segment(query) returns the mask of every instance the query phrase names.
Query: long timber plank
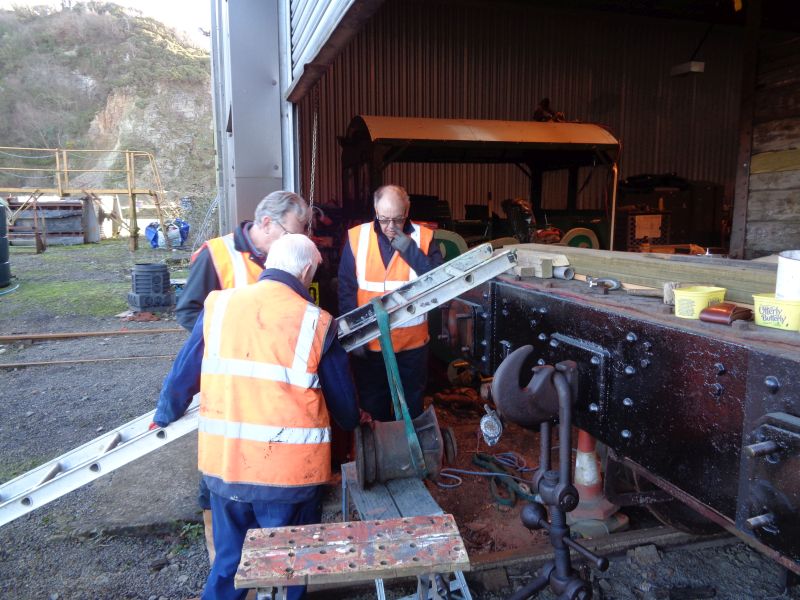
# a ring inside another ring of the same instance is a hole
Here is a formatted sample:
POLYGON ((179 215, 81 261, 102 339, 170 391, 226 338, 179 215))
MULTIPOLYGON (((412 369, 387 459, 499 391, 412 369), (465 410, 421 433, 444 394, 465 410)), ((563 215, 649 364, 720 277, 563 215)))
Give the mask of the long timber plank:
POLYGON ((777 265, 769 263, 695 256, 671 255, 667 254, 622 252, 537 244, 518 244, 504 248, 539 253, 556 251, 566 256, 576 273, 587 276, 615 278, 622 282, 662 289, 664 283, 675 282, 720 286, 727 289, 726 300, 749 304, 753 303, 752 294, 773 293, 775 288, 777 265))

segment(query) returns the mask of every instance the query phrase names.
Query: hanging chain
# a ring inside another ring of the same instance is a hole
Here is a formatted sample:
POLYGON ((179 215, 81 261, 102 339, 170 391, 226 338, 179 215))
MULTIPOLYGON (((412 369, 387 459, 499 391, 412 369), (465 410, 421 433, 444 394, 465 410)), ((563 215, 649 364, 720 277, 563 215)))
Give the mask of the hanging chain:
POLYGON ((312 106, 313 114, 312 137, 311 162, 309 198, 309 212, 310 216, 309 221, 309 234, 313 234, 313 217, 315 194, 316 165, 317 161, 318 131, 319 101, 319 94, 317 86, 312 93, 312 106))

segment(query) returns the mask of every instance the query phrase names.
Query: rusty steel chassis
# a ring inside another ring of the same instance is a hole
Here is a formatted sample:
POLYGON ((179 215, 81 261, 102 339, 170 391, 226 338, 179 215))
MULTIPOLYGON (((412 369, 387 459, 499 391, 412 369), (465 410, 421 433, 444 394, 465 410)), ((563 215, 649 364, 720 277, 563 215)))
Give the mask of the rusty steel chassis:
MULTIPOLYGON (((573 411, 574 423, 606 444, 612 457, 682 502, 797 574, 800 568, 800 334, 756 328, 753 324, 736 327, 679 319, 659 299, 630 297, 621 291, 602 294, 577 281, 518 280, 502 276, 461 296, 442 309, 442 333, 434 338, 445 341, 486 376, 491 376, 508 352, 527 344, 534 345, 529 366, 575 360, 579 370, 579 395, 573 411)), ((654 494, 628 494, 642 504, 660 500, 654 494)), ((526 385, 531 373, 523 368, 521 385, 526 385)))

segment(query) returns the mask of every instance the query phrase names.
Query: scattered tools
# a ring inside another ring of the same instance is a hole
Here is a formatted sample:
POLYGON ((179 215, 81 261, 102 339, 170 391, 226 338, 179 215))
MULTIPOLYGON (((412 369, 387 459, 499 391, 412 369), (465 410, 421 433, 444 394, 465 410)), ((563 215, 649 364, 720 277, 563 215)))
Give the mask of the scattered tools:
POLYGON ((622 288, 621 282, 616 279, 605 277, 596 278, 587 275, 586 280, 590 288, 597 288, 601 290, 603 294, 607 294, 610 291, 617 290, 622 288))

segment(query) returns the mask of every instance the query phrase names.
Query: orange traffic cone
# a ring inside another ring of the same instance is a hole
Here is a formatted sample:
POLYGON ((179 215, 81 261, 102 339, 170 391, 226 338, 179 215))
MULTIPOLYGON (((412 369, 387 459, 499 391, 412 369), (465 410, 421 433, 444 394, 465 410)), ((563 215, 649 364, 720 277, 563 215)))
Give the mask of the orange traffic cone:
POLYGON ((584 537, 595 537, 626 529, 630 523, 627 516, 618 512, 619 508, 608 500, 603 494, 603 485, 596 448, 596 441, 588 432, 578 429, 578 444, 575 467, 574 483, 579 493, 579 503, 575 510, 567 513, 567 521, 573 531, 580 533, 584 537))

